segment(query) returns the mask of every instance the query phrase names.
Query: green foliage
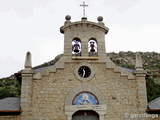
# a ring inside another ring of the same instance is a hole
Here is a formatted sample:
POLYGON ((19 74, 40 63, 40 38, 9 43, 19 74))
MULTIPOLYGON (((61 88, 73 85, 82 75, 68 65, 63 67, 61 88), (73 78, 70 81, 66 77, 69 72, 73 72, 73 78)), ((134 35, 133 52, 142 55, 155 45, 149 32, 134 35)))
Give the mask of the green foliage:
POLYGON ((156 74, 152 74, 152 77, 155 78, 158 76, 156 74))
POLYGON ((155 67, 158 69, 160 69, 160 64, 156 64, 155 67))
POLYGON ((6 85, 4 86, 9 86, 14 85, 14 81, 8 81, 4 83, 6 85))
POLYGON ((155 79, 154 77, 154 81, 155 83, 160 85, 160 77, 156 77, 155 79))
POLYGON ((128 58, 129 57, 134 57, 135 56, 133 52, 129 51, 127 53, 128 58))
POLYGON ((149 69, 150 69, 150 67, 145 65, 143 66, 144 70, 149 69))
POLYGON ((7 97, 15 97, 16 95, 17 94, 13 91, 12 91, 11 87, 7 86, 1 89, 0 90, 0 99, 7 97))
POLYGON ((134 69, 134 65, 130 65, 122 64, 121 66, 126 68, 133 69, 134 69))
POLYGON ((120 60, 119 59, 112 61, 116 63, 114 64, 118 64, 119 65, 120 64, 120 60))
POLYGON ((123 52, 119 52, 121 53, 117 54, 121 57, 123 57, 124 56, 123 52))
POLYGON ((15 87, 19 87, 20 85, 21 84, 17 81, 15 85, 15 87))
POLYGON ((5 86, 1 81, 0 83, 0 87, 4 87, 5 86))
POLYGON ((147 94, 148 102, 149 102, 158 97, 160 97, 160 85, 155 83, 154 80, 155 79, 147 78, 146 80, 147 94))
POLYGON ((4 79, 0 79, 0 99, 7 97, 15 97, 20 96, 21 92, 20 88, 21 90, 21 87, 17 79, 3 78, 4 79))

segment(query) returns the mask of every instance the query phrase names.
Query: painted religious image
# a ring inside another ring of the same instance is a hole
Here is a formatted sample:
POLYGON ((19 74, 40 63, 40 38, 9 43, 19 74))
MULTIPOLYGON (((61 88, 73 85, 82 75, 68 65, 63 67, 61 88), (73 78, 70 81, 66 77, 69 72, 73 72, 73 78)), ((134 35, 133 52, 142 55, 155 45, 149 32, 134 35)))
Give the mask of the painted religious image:
POLYGON ((86 92, 84 92, 79 94, 74 98, 73 103, 73 105, 98 105, 98 101, 94 95, 90 93, 86 92))

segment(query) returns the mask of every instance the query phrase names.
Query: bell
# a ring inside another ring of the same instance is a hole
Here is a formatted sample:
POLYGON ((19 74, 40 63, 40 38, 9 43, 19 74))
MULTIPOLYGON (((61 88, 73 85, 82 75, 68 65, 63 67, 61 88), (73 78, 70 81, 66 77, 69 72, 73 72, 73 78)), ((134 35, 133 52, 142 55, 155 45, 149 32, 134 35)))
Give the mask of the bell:
POLYGON ((77 53, 80 51, 77 49, 75 49, 74 52, 77 53))
POLYGON ((90 52, 95 52, 95 49, 93 48, 91 48, 90 52))
POLYGON ((72 50, 76 53, 80 52, 79 51, 79 44, 75 44, 74 46, 74 50, 72 50))
POLYGON ((94 50, 95 47, 94 42, 90 42, 90 46, 91 48, 90 52, 95 52, 95 48, 94 50))

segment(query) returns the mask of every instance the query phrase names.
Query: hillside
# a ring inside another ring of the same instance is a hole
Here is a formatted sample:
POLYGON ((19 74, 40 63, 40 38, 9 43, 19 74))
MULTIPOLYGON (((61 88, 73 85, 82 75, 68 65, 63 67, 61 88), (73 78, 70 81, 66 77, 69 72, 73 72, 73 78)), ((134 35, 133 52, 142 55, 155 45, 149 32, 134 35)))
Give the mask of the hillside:
MULTIPOLYGON (((150 76, 150 78, 147 78, 146 81, 147 89, 148 101, 150 101, 160 96, 160 53, 152 52, 139 52, 141 55, 143 63, 144 68, 150 76)), ((20 96, 20 84, 16 77, 13 75, 9 76, 11 77, 0 79, 0 99, 5 97, 20 96)), ((132 69, 134 69, 135 63, 135 52, 127 51, 129 52, 121 52, 117 53, 111 52, 113 53, 107 53, 107 57, 108 55, 110 58, 116 65, 121 66, 132 69)), ((47 66, 54 65, 62 56, 62 54, 61 54, 57 56, 52 60, 50 61, 34 67, 32 68, 34 69, 47 66)))
MULTIPOLYGON (((135 56, 136 52, 133 52, 130 51, 126 52, 121 52, 117 53, 111 52, 113 53, 107 53, 107 56, 111 57, 110 58, 115 64, 125 66, 130 68, 134 68, 133 67, 135 64, 135 56)), ((160 53, 152 52, 139 52, 141 55, 143 63, 144 69, 151 70, 153 70, 160 69, 160 53)))
MULTIPOLYGON (((152 52, 139 52, 141 55, 142 59, 143 67, 147 72, 147 73, 151 75, 151 77, 155 78, 155 82, 160 83, 160 78, 159 80, 160 76, 160 53, 152 52)), ((107 53, 107 56, 111 57, 110 58, 116 65, 121 66, 132 69, 134 69, 135 63, 135 56, 136 52, 133 52, 129 51, 127 52, 121 52, 117 53, 111 52, 113 53, 107 53)))

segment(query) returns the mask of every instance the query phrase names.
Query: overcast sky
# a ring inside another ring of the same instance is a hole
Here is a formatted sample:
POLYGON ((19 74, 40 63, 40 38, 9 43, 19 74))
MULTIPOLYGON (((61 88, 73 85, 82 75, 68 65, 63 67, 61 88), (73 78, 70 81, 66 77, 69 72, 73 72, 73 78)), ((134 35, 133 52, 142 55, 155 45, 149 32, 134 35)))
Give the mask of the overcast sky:
MULTIPOLYGON (((0 78, 7 77, 15 73, 24 68, 24 64, 26 52, 30 51, 32 55, 32 67, 54 59, 56 55, 63 53, 63 35, 59 31, 60 27, 64 25, 66 15, 71 15, 71 22, 80 21, 83 14, 82 9, 83 8, 79 6, 84 2, 81 0, 17 0, 0 0, 0 78)), ((146 52, 150 52, 154 51, 160 53, 160 13, 160 0, 84 0, 86 4, 90 5, 86 9, 86 15, 89 21, 97 22, 97 16, 103 16, 105 25, 109 28, 109 32, 106 36, 106 52, 132 51, 134 52, 139 51, 146 52)))

